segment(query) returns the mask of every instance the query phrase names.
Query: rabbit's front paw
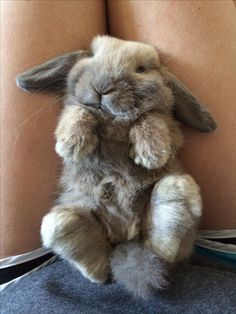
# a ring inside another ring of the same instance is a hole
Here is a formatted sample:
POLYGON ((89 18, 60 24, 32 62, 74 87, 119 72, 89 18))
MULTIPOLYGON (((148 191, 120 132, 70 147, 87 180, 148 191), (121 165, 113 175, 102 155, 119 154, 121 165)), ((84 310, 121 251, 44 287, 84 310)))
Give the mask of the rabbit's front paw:
POLYGON ((60 156, 64 159, 69 159, 75 161, 73 162, 78 162, 80 159, 85 157, 93 152, 97 146, 98 140, 97 136, 92 133, 90 134, 86 134, 86 136, 82 137, 78 136, 71 138, 68 139, 64 138, 61 140, 59 138, 56 144, 55 149, 59 156, 60 156))
POLYGON ((138 144, 139 145, 133 145, 133 146, 130 151, 130 156, 134 161, 137 165, 140 165, 148 169, 154 169, 161 168, 167 161, 169 157, 169 153, 167 150, 163 149, 159 151, 153 149, 149 147, 138 144))

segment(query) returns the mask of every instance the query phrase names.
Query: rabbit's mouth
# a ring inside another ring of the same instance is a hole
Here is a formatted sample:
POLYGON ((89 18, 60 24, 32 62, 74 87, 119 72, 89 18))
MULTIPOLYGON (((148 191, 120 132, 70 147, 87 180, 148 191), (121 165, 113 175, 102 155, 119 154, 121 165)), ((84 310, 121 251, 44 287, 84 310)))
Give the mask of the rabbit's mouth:
POLYGON ((121 105, 117 106, 116 103, 110 102, 106 102, 108 103, 101 102, 101 106, 100 108, 101 112, 105 114, 109 117, 113 119, 132 120, 136 117, 139 111, 135 105, 127 103, 122 106, 121 105))
POLYGON ((132 106, 131 107, 127 106, 123 108, 120 108, 114 104, 110 103, 102 103, 104 102, 98 103, 87 103, 85 104, 80 102, 80 105, 90 111, 96 116, 106 120, 116 120, 127 121, 131 121, 135 119, 139 116, 139 111, 136 107, 132 106))

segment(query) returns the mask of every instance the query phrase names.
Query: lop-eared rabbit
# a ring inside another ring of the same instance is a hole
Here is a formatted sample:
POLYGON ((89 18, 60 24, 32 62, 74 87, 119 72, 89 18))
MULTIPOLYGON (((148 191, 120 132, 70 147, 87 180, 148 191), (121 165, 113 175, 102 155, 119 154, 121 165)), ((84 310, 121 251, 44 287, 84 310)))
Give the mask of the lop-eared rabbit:
POLYGON ((166 286, 167 282, 166 277, 169 267, 190 257, 202 208, 201 198, 198 186, 190 175, 185 173, 176 155, 183 142, 179 121, 201 132, 212 132, 217 126, 210 113, 205 109, 185 86, 160 63, 158 51, 152 46, 147 44, 122 40, 106 36, 98 36, 92 42, 91 51, 77 51, 65 54, 33 68, 19 75, 16 80, 19 87, 31 91, 64 92, 64 106, 56 131, 56 152, 63 158, 63 170, 60 182, 60 193, 55 205, 43 219, 41 233, 44 246, 51 249, 76 267, 81 273, 92 281, 104 283, 112 279, 124 285, 135 294, 145 297, 166 286))

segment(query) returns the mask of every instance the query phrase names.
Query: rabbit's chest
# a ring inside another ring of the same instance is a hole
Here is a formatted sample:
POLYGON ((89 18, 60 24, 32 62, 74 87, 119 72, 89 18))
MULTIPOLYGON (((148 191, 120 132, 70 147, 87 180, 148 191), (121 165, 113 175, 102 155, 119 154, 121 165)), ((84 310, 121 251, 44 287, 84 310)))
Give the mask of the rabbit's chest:
POLYGON ((141 204, 147 199, 147 192, 156 180, 156 176, 154 177, 145 169, 137 165, 130 159, 129 154, 130 147, 128 141, 105 140, 101 139, 99 145, 94 153, 88 158, 82 161, 73 179, 74 189, 78 191, 78 195, 81 195, 81 193, 94 202, 94 206, 97 208, 105 208, 113 214, 130 213, 136 211, 140 204, 141 204))

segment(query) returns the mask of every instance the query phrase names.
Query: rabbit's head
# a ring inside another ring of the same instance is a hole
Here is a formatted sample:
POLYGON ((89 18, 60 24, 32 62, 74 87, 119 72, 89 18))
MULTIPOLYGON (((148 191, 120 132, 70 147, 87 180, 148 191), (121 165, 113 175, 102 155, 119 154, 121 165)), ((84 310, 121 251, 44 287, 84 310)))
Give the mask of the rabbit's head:
POLYGON ((160 63, 158 52, 153 46, 137 42, 126 41, 106 36, 98 36, 93 41, 91 47, 91 51, 77 51, 60 56, 41 65, 35 67, 23 73, 17 77, 17 84, 24 89, 29 90, 54 90, 66 92, 69 102, 83 106, 92 111, 95 115, 102 116, 107 119, 112 119, 130 121, 134 120, 147 111, 154 110, 168 115, 172 115, 189 126, 203 132, 211 132, 216 128, 216 124, 210 113, 205 109, 185 86, 173 75, 164 68, 160 63))

